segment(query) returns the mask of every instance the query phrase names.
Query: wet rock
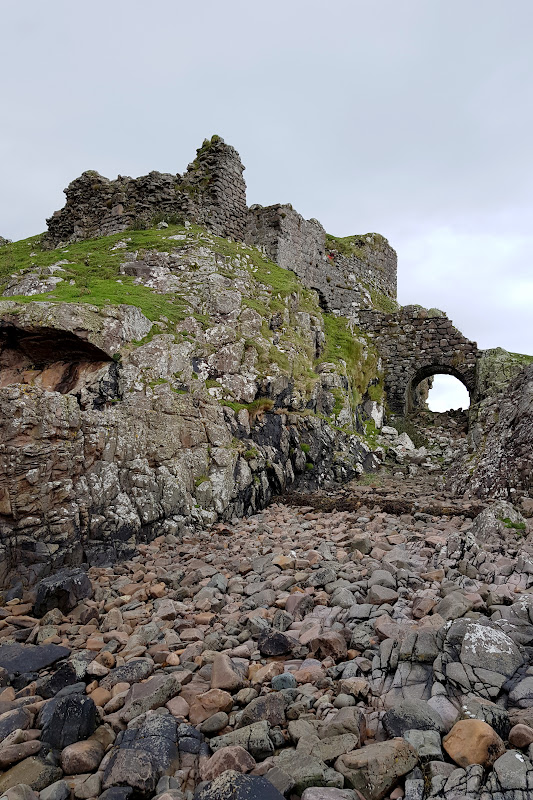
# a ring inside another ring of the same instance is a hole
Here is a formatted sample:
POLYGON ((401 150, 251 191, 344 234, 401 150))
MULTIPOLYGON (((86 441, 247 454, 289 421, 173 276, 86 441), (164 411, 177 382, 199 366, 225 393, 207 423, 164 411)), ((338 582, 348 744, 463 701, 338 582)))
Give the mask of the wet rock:
POLYGON ((58 608, 63 614, 67 614, 82 600, 92 597, 92 585, 86 571, 76 568, 74 569, 63 569, 51 576, 41 580, 37 586, 36 597, 33 612, 36 617, 41 617, 53 608, 58 608))

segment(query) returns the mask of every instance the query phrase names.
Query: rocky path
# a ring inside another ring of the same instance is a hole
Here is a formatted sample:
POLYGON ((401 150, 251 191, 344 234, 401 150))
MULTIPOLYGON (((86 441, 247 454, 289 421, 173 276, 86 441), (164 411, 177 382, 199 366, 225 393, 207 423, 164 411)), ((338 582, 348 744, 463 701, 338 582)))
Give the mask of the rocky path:
POLYGON ((41 582, 36 594, 8 600, 0 610, 0 794, 10 800, 37 800, 156 798, 163 800, 281 799, 324 800, 423 800, 526 800, 533 797, 533 551, 530 523, 506 503, 480 505, 446 496, 431 469, 374 479, 371 485, 354 484, 337 492, 287 498, 253 517, 219 525, 179 541, 172 534, 140 547, 137 555, 126 563, 67 572, 41 582))

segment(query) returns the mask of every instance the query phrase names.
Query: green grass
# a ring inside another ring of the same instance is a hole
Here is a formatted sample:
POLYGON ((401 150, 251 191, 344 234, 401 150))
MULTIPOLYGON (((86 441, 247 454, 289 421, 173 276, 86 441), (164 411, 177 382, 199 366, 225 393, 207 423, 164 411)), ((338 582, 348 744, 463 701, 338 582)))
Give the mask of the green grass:
MULTIPOLYGON (((316 368, 320 362, 327 361, 339 366, 352 385, 352 393, 348 401, 352 406, 361 400, 370 380, 376 379, 377 358, 375 349, 356 327, 351 330, 346 319, 323 313, 319 307, 316 293, 303 287, 295 274, 276 265, 255 248, 212 235, 199 226, 192 225, 187 228, 176 221, 163 230, 153 228, 127 231, 96 239, 77 242, 52 250, 42 248, 41 235, 0 247, 0 291, 21 271, 35 272, 63 260, 68 261, 57 274, 64 278, 52 291, 31 297, 13 296, 10 300, 23 304, 39 301, 54 303, 85 303, 99 307, 126 304, 136 306, 152 321, 164 320, 168 330, 187 316, 193 316, 206 328, 213 324, 209 316, 198 313, 183 295, 175 294, 160 294, 120 273, 121 264, 137 255, 138 260, 151 251, 169 252, 203 245, 220 256, 218 270, 230 278, 245 277, 249 286, 242 304, 257 311, 263 319, 260 342, 253 338, 246 341, 248 347, 255 347, 258 353, 256 364, 260 378, 272 373, 272 364, 291 378, 297 390, 309 396, 319 378, 316 368), (304 311, 323 320, 326 339, 325 351, 315 360, 314 342, 299 331, 293 315, 294 311, 304 311), (283 328, 277 332, 279 343, 273 344, 274 333, 269 326, 272 313, 281 312, 284 318, 283 328), (126 248, 112 249, 118 242, 126 242, 126 248), (179 240, 168 240, 175 235, 184 236, 179 240)), ((268 397, 247 405, 227 400, 220 401, 236 411, 247 408, 252 417, 267 410, 268 397)), ((346 395, 337 389, 335 409, 337 414, 346 402, 346 395)), ((155 325, 152 332, 135 345, 147 343, 160 329, 155 325)), ((207 382, 207 388, 220 385, 216 382, 207 382)), ((377 394, 381 389, 371 387, 377 394)), ((182 337, 191 339, 185 332, 182 337)))
POLYGON ((510 355, 521 363, 528 364, 533 362, 533 356, 524 354, 521 354, 512 352, 508 354, 510 355))
MULTIPOLYGON (((66 260, 72 263, 60 265, 65 273, 56 273, 65 279, 50 292, 31 296, 13 296, 8 299, 22 303, 41 301, 76 303, 87 303, 99 307, 124 304, 137 306, 151 320, 155 321, 164 316, 172 323, 178 322, 191 313, 191 309, 183 298, 170 295, 157 294, 146 286, 135 284, 133 277, 120 275, 120 265, 127 257, 127 253, 146 249, 167 251, 178 248, 187 242, 174 241, 168 242, 163 237, 187 232, 182 226, 172 225, 163 231, 153 230, 129 231, 96 239, 79 242, 54 250, 43 249, 40 244, 42 236, 38 236, 10 244, 0 249, 0 292, 4 289, 12 275, 23 271, 50 266, 59 261, 66 260), (115 243, 129 239, 126 249, 112 250, 115 243)), ((189 232, 195 227, 194 233, 199 234, 203 229, 191 225, 189 232)))
POLYGON ((353 256, 364 259, 369 249, 380 249, 386 243, 386 239, 379 234, 373 233, 367 233, 367 234, 347 236, 348 237, 337 237, 330 234, 326 234, 326 247, 328 250, 335 251, 347 257, 353 256), (371 237, 371 241, 367 243, 367 237, 371 237))
POLYGON ((381 379, 379 383, 370 385, 367 389, 367 393, 370 399, 375 402, 380 403, 383 401, 384 395, 384 389, 383 384, 381 379))
POLYGON ((338 364, 340 360, 346 362, 346 373, 353 386, 355 403, 359 402, 365 392, 371 380, 377 377, 378 354, 376 350, 358 328, 351 329, 347 320, 342 317, 337 317, 330 314, 324 314, 324 328, 326 336, 326 348, 320 360, 338 364), (365 344, 361 343, 361 338, 365 338, 365 344))
POLYGON ((506 517, 501 519, 505 527, 509 529, 513 529, 517 531, 525 531, 526 527, 526 524, 522 522, 512 522, 510 518, 506 517))
POLYGON ((370 294, 373 307, 378 310, 388 314, 396 313, 400 307, 397 301, 381 292, 369 285, 364 284, 370 294))
POLYGON ((379 487, 383 484, 383 479, 375 473, 370 472, 368 473, 362 473, 358 479, 358 483, 361 485, 373 487, 379 487))

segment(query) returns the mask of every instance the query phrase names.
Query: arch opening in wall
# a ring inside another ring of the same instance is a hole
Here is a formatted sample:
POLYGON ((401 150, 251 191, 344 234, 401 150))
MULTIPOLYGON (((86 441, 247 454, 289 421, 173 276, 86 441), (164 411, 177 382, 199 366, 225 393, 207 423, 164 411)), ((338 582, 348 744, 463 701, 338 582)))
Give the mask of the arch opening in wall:
POLYGON ((409 414, 418 410, 429 410, 435 412, 444 412, 458 409, 467 410, 470 404, 471 394, 464 376, 455 368, 445 365, 432 365, 419 369, 408 385, 406 409, 409 414))

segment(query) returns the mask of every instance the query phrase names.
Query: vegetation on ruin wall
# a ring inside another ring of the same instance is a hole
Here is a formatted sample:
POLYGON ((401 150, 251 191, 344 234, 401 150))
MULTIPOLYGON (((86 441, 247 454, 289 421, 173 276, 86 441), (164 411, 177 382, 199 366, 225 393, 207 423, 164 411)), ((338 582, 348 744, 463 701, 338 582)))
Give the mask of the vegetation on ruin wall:
MULTIPOLYGON (((9 296, 10 300, 22 303, 37 301, 77 303, 85 303, 100 307, 123 304, 135 305, 152 321, 164 320, 166 329, 189 316, 194 316, 206 328, 209 324, 209 318, 194 311, 185 295, 160 294, 120 273, 121 264, 129 259, 142 258, 144 251, 178 251, 194 244, 207 247, 224 258, 216 270, 231 279, 244 269, 253 278, 252 291, 243 298, 243 305, 255 309, 264 319, 261 338, 266 347, 259 341, 250 342, 258 351, 257 368, 262 376, 269 374, 273 364, 292 377, 297 388, 309 394, 319 379, 317 365, 325 361, 337 364, 353 386, 352 403, 359 403, 370 382, 377 378, 377 354, 370 341, 344 318, 326 314, 319 308, 316 293, 304 288, 295 274, 268 260, 257 249, 209 234, 202 227, 173 224, 164 229, 132 230, 96 239, 76 242, 54 250, 41 249, 39 236, 0 247, 0 293, 18 272, 39 274, 39 269, 57 265, 64 271, 53 274, 64 279, 50 292, 31 296, 9 296), (304 339, 292 323, 292 316, 295 311, 310 313, 322 322, 326 340, 324 352, 317 358, 311 341, 304 339), (269 324, 272 314, 289 311, 291 323, 278 332, 279 343, 275 346, 269 324), (176 240, 167 238, 177 234, 185 238, 176 240)), ((373 391, 381 396, 382 386, 372 386, 373 391)), ((158 332, 156 327, 144 342, 158 332)), ((242 405, 234 403, 236 411, 242 405)))
POLYGON ((533 356, 531 355, 522 354, 518 353, 510 352, 509 355, 515 360, 520 363, 527 365, 533 362, 533 356))
POLYGON ((326 233, 326 249, 337 252, 342 255, 349 257, 354 256, 361 259, 365 258, 369 249, 382 250, 388 242, 382 235, 375 233, 370 233, 359 235, 355 235, 344 237, 337 237, 330 234, 326 233))

